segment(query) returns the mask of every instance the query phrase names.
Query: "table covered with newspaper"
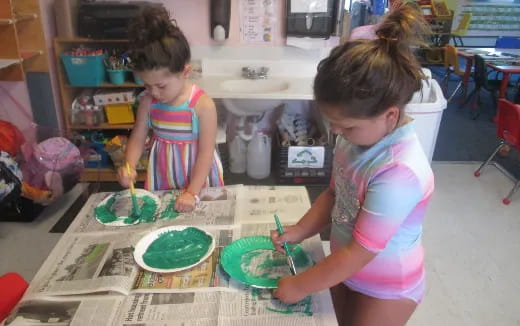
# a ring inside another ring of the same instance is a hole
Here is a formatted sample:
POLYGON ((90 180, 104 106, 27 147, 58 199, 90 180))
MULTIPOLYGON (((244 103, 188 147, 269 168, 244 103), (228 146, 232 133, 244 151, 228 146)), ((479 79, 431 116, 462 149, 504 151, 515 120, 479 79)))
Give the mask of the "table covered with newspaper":
MULTIPOLYGON (((337 324, 329 291, 325 290, 311 296, 297 304, 287 305, 274 298, 271 290, 250 287, 234 280, 220 267, 220 253, 225 246, 237 239, 254 235, 267 235, 276 228, 273 217, 276 212, 284 224, 294 223, 311 207, 305 187, 275 186, 250 186, 234 185, 221 188, 209 188, 201 193, 201 200, 194 211, 168 219, 161 219, 154 222, 121 227, 108 226, 100 223, 94 218, 94 208, 111 193, 98 193, 92 195, 39 270, 20 303, 6 320, 5 325, 32 325, 42 323, 60 325, 118 325, 135 326, 158 325, 240 325, 329 326, 337 324), (209 258, 191 269, 169 274, 154 273, 141 269, 134 261, 133 254, 134 246, 145 235, 157 229, 171 225, 185 225, 201 227, 212 235, 216 241, 215 249, 209 258)), ((304 241, 300 246, 317 262, 325 257, 318 235, 304 241)), ((160 210, 172 210, 167 204, 180 193, 175 191, 156 192, 161 200, 160 210)))

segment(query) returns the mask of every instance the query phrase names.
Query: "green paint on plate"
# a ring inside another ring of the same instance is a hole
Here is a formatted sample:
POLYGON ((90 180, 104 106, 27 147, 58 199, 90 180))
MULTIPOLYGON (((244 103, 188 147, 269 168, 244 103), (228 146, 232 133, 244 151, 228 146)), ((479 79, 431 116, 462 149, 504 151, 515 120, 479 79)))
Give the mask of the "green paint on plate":
POLYGON ((110 210, 112 206, 116 200, 117 195, 115 195, 110 198, 107 201, 104 205, 97 206, 95 209, 95 216, 103 223, 109 223, 114 221, 117 220, 117 216, 110 210))
MULTIPOLYGON (((221 255, 221 263, 225 271, 233 278, 243 283, 248 285, 266 288, 276 288, 278 285, 278 280, 282 277, 290 275, 289 267, 286 256, 276 251, 269 237, 265 236, 253 236, 240 239, 233 242, 224 248, 221 255)), ((305 269, 312 266, 313 262, 300 246, 293 246, 293 258, 297 269, 305 269)))
MULTIPOLYGON (((139 219, 139 222, 143 222, 147 223, 155 221, 153 218, 158 207, 154 199, 150 196, 139 196, 138 201, 140 206, 141 212, 140 216, 136 217, 132 216, 124 217, 119 217, 117 213, 116 204, 117 201, 122 199, 119 194, 115 194, 110 197, 104 205, 100 205, 95 208, 95 216, 103 223, 110 223, 118 220, 122 220, 126 224, 134 224, 137 218, 139 219)), ((131 206, 128 214, 132 214, 132 208, 131 206)))
POLYGON ((161 269, 169 269, 180 268, 192 265, 198 263, 202 257, 206 255, 212 243, 212 237, 207 234, 202 230, 193 227, 189 227, 181 231, 169 231, 162 234, 150 244, 143 255, 143 261, 150 267, 161 269))

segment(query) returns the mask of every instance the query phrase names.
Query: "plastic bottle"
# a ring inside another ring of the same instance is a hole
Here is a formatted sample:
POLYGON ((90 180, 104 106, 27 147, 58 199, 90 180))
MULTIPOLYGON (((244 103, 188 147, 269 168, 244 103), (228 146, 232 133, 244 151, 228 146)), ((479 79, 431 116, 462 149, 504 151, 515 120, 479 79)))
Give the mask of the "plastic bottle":
POLYGON ((246 172, 246 166, 247 144, 240 136, 236 135, 234 139, 229 143, 229 164, 230 162, 229 168, 231 173, 241 174, 246 172))
POLYGON ((90 127, 94 126, 94 112, 92 106, 93 105, 87 105, 84 112, 85 116, 85 125, 89 127, 90 127))
POLYGON ((264 179, 270 175, 271 159, 271 144, 270 137, 257 131, 253 138, 250 142, 247 149, 247 175, 254 179, 264 179))

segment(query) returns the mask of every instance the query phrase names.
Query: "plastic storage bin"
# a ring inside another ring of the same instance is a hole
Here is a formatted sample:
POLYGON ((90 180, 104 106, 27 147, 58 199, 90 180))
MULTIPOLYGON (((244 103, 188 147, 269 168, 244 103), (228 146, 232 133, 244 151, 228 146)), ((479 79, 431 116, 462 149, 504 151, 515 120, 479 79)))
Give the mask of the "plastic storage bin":
MULTIPOLYGON (((440 86, 436 80, 430 78, 430 90, 428 96, 423 97, 419 103, 415 103, 411 102, 405 106, 405 112, 415 120, 415 128, 417 135, 426 155, 431 163, 439 130, 440 123, 442 119, 443 110, 447 108, 447 103, 440 86)), ((413 99, 420 99, 420 96, 414 95, 413 99)))
POLYGON ((322 168, 310 168, 306 167, 302 168, 289 167, 289 151, 292 146, 285 147, 281 145, 281 140, 277 132, 273 142, 273 155, 274 167, 278 183, 283 184, 328 184, 330 180, 332 168, 333 156, 333 144, 327 144, 323 146, 307 146, 310 147, 324 147, 324 163, 322 168))
POLYGON ((105 55, 77 56, 62 54, 61 58, 65 68, 69 82, 71 86, 99 86, 106 81, 105 75, 106 76, 104 61, 105 55))
POLYGON ((125 83, 127 71, 125 70, 115 70, 107 69, 108 74, 109 76, 109 80, 111 84, 119 85, 125 83))
POLYGON ((132 107, 132 104, 123 103, 121 104, 113 104, 105 106, 105 110, 107 118, 109 124, 116 124, 133 123, 135 119, 134 120, 134 115, 132 107))

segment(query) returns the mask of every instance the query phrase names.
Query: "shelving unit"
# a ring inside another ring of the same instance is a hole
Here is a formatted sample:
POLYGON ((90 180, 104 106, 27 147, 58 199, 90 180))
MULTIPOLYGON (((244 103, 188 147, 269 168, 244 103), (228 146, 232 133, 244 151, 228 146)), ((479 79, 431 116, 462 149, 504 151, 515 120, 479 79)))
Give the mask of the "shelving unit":
MULTIPOLYGON (((118 85, 108 83, 104 83, 96 87, 80 87, 70 85, 63 65, 61 60, 60 55, 80 46, 84 46, 90 48, 101 48, 105 49, 122 48, 126 48, 128 40, 97 40, 81 38, 55 38, 54 43, 55 57, 59 84, 63 119, 66 132, 69 136, 76 132, 80 132, 96 130, 116 131, 120 130, 123 133, 128 133, 133 128, 133 124, 112 124, 104 123, 96 126, 76 125, 71 123, 71 110, 74 99, 85 89, 103 89, 142 88, 144 86, 129 82, 118 85)), ((85 168, 80 181, 89 182, 94 182, 98 181, 105 182, 113 182, 117 181, 116 171, 112 168, 85 168)), ((139 171, 137 181, 144 181, 146 175, 145 171, 139 171)))
POLYGON ((40 16, 39 0, 0 0, 0 81, 25 81, 25 72, 48 72, 47 57, 45 51, 45 41, 40 16))

